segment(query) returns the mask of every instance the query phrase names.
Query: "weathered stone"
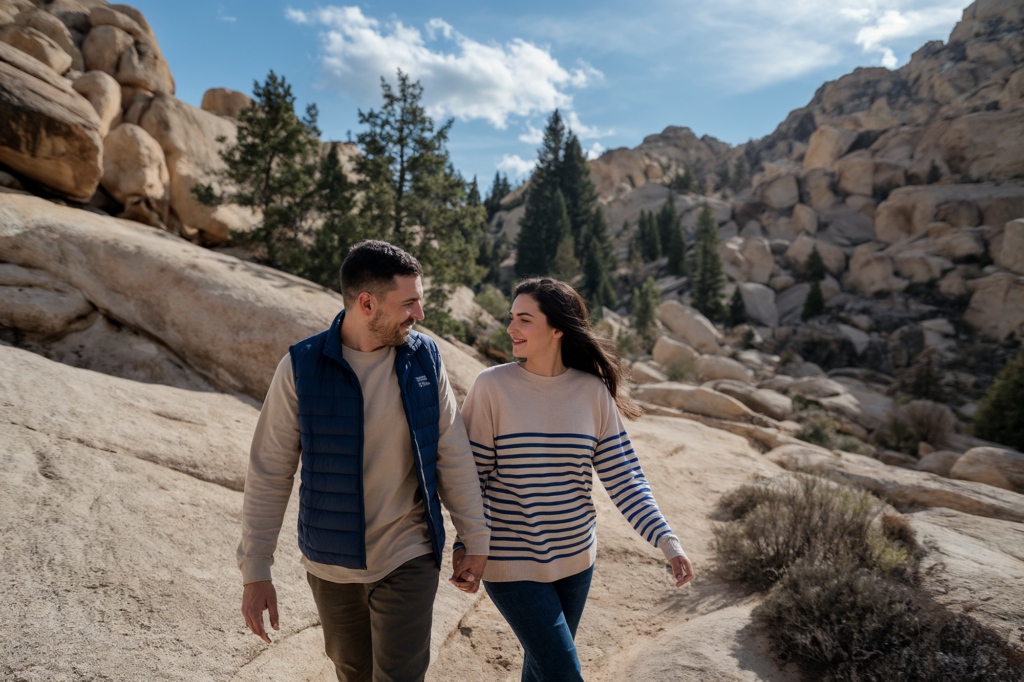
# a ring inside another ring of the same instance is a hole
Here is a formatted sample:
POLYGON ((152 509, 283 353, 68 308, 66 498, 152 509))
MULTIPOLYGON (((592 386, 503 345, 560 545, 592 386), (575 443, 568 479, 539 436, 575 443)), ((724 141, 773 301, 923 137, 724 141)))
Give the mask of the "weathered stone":
POLYGON ((837 200, 832 190, 833 176, 823 168, 809 170, 803 177, 801 199, 802 203, 807 204, 820 214, 829 209, 837 200))
POLYGON ((903 187, 892 192, 875 212, 875 228, 879 241, 891 244, 926 232, 930 223, 935 222, 939 207, 951 202, 964 200, 972 202, 980 212, 982 224, 999 226, 1024 214, 1024 187, 1012 185, 973 184, 969 185, 935 185, 903 187))
POLYGON ((835 170, 839 178, 838 187, 842 193, 857 195, 871 195, 873 190, 874 163, 868 150, 861 150, 843 158, 835 164, 835 170))
POLYGON ((84 62, 80 51, 67 26, 55 16, 44 10, 36 10, 34 11, 22 11, 18 18, 18 23, 32 28, 44 34, 72 58, 70 69, 77 71, 84 71, 84 62))
POLYGON ((803 309, 811 286, 806 282, 790 286, 776 294, 776 306, 779 316, 780 325, 792 326, 800 323, 803 309))
POLYGON ((666 301, 658 307, 659 319, 672 333, 701 353, 710 354, 722 354, 720 343, 722 335, 706 317, 696 310, 677 301, 666 301))
POLYGON ((126 207, 125 217, 157 227, 166 225, 170 187, 170 179, 163 152, 158 143, 141 127, 128 123, 123 123, 108 134, 104 142, 104 174, 101 185, 113 198, 126 207))
POLYGON ((929 255, 922 249, 921 251, 904 251, 894 255, 894 262, 900 275, 915 283, 927 283, 940 279, 945 272, 954 268, 954 264, 950 260, 937 256, 929 255))
POLYGON ((807 471, 825 476, 837 482, 864 488, 897 505, 928 507, 943 507, 975 515, 1017 522, 1024 522, 1024 495, 970 481, 960 481, 943 478, 927 473, 889 466, 870 457, 848 453, 835 454, 823 449, 810 446, 783 445, 767 453, 766 457, 784 468, 795 471, 807 471))
POLYGON ((210 88, 204 94, 201 105, 202 109, 220 116, 225 116, 236 119, 241 110, 252 105, 254 100, 244 93, 224 88, 210 88))
POLYGON ((1020 275, 1024 275, 1024 217, 1006 222, 1002 243, 996 258, 996 262, 999 266, 1010 270, 1020 275))
POLYGON ((766 283, 769 279, 774 266, 774 261, 767 241, 763 239, 744 239, 738 236, 721 242, 719 249, 725 273, 734 280, 740 282, 751 282, 766 283))
POLYGON ((796 282, 795 278, 791 275, 787 273, 783 273, 772 277, 769 282, 769 286, 777 292, 779 292, 793 286, 796 282))
POLYGON ((171 180, 170 197, 171 208, 183 224, 200 231, 207 243, 215 244, 227 242, 231 230, 248 231, 257 221, 251 212, 236 205, 227 204, 211 207, 198 201, 191 191, 196 184, 211 184, 215 192, 220 193, 226 191, 218 174, 225 166, 218 153, 223 147, 234 143, 237 133, 237 125, 230 120, 199 109, 166 95, 156 95, 138 123, 160 144, 164 152, 171 180))
POLYGON ((881 292, 902 291, 909 285, 909 281, 895 276, 893 260, 889 255, 882 253, 861 252, 854 255, 851 259, 846 278, 850 286, 855 287, 869 297, 881 292))
POLYGON ((869 345, 871 340, 870 336, 862 330, 841 323, 837 325, 839 330, 853 345, 858 355, 862 355, 869 345))
POLYGON ((906 174, 910 164, 906 161, 900 161, 883 158, 875 158, 874 163, 873 186, 874 192, 881 192, 887 194, 899 187, 906 185, 907 181, 906 174))
POLYGON ((831 170, 834 163, 845 154, 857 137, 857 131, 827 126, 820 126, 811 135, 804 158, 804 166, 808 168, 822 168, 831 170))
POLYGON ((747 420, 754 413, 743 404, 733 398, 708 388, 691 386, 674 382, 667 382, 656 384, 648 384, 637 387, 633 392, 633 397, 639 400, 719 419, 732 420, 747 420))
POLYGON ((652 351, 652 358, 662 367, 669 368, 674 365, 693 364, 696 368, 696 362, 701 357, 699 353, 687 344, 667 336, 660 336, 652 351))
POLYGON ((807 377, 798 379, 789 384, 787 391, 791 394, 798 394, 812 398, 822 398, 839 395, 846 392, 846 390, 843 385, 833 380, 826 377, 807 377))
POLYGON ((745 282, 738 285, 748 319, 757 324, 772 327, 779 326, 779 316, 775 300, 775 292, 765 285, 751 282, 745 282))
POLYGON ((27 335, 44 338, 64 335, 72 324, 90 314, 94 309, 80 292, 41 270, 25 268, 9 263, 0 263, 0 327, 15 329, 27 335))
POLYGON ((936 211, 935 220, 949 224, 955 228, 974 227, 981 224, 982 216, 975 202, 963 199, 955 199, 939 206, 936 211))
MULTIPOLYGON (((85 202, 94 193, 102 174, 102 141, 99 135, 100 121, 90 103, 67 86, 60 88, 14 67, 4 57, 0 48, 0 82, 0 132, 0 163, 34 180, 71 199, 85 202)), ((15 51, 4 43, 0 47, 15 51)))
POLYGON ((948 473, 951 478, 978 482, 1024 494, 1024 454, 1008 449, 993 447, 977 447, 969 450, 956 460, 948 473))
POLYGON ((121 56, 125 51, 134 47, 134 41, 128 33, 114 26, 99 26, 92 29, 88 34, 82 46, 83 57, 86 69, 90 71, 97 70, 107 73, 116 79, 121 56))
POLYGON ((1024 338, 1024 277, 1007 273, 997 273, 970 282, 969 288, 973 290, 969 306, 963 319, 984 335, 996 339, 1001 340, 1012 334, 1019 339, 1024 338))
POLYGON ((728 357, 712 355, 701 356, 697 361, 698 378, 702 382, 706 382, 721 379, 728 379, 750 384, 754 383, 753 375, 740 363, 728 357))
POLYGON ((840 246, 855 246, 875 239, 874 224, 873 219, 860 210, 840 205, 826 211, 821 219, 828 224, 828 228, 819 233, 818 239, 840 246))
POLYGON ((89 14, 89 22, 93 27, 82 46, 87 68, 106 71, 122 84, 141 87, 158 94, 174 95, 175 89, 174 80, 169 67, 164 59, 155 36, 144 16, 136 9, 125 5, 95 6, 89 14), (101 44, 94 44, 94 37, 100 29, 114 29, 130 36, 130 45, 120 36, 112 38, 104 30, 99 33, 101 44), (102 52, 102 57, 97 59, 97 52, 102 52), (116 63, 116 70, 111 68, 116 63))
POLYGON ((639 385, 653 383, 659 383, 668 381, 668 377, 659 369, 648 363, 640 361, 636 361, 631 364, 630 369, 631 379, 633 383, 639 385))
POLYGON ((0 27, 0 40, 26 53, 60 74, 66 73, 72 64, 72 57, 63 50, 57 43, 41 32, 31 27, 13 24, 0 27))
POLYGON ((797 204, 800 197, 796 177, 792 175, 784 175, 773 180, 766 182, 760 189, 765 203, 772 208, 779 210, 789 209, 797 204))
POLYGON ((779 421, 786 420, 793 411, 793 403, 790 398, 775 391, 768 389, 755 387, 746 382, 729 379, 723 379, 710 382, 705 386, 734 398, 754 411, 779 421))
POLYGON ((112 77, 101 71, 90 71, 77 78, 74 82, 73 89, 87 99, 96 111, 100 122, 99 132, 100 136, 105 138, 113 122, 121 113, 121 88, 112 77))
POLYGON ((962 453, 948 450, 936 450, 920 458, 915 466, 916 470, 932 473, 944 477, 948 477, 953 464, 961 457, 962 453))
POLYGON ((801 203, 794 206, 792 220, 793 224, 799 232, 803 232, 813 236, 816 234, 818 227, 818 218, 817 214, 813 208, 807 205, 801 203))
POLYGON ((834 275, 840 275, 846 268, 846 257, 842 250, 831 244, 816 239, 805 234, 801 234, 790 246, 783 256, 789 265, 799 270, 804 270, 808 258, 816 247, 823 260, 826 270, 834 275))
POLYGON ((969 228, 944 235, 935 240, 935 255, 955 261, 960 261, 980 256, 985 253, 985 246, 976 231, 969 228))

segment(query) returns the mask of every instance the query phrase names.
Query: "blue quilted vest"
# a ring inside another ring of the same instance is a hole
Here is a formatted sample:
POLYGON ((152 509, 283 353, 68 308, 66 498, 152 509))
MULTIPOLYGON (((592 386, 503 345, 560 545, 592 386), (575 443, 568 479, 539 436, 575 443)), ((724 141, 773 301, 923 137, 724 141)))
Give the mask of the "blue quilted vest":
MULTIPOLYGON (((366 570, 364 498, 375 491, 363 489, 363 397, 357 376, 343 357, 340 330, 345 313, 344 309, 335 319, 330 329, 303 340, 289 348, 296 385, 302 454, 298 540, 302 553, 313 562, 366 570)), ((439 417, 438 375, 441 367, 440 354, 431 338, 411 331, 406 343, 396 349, 396 371, 411 437, 415 466, 433 552, 440 566, 445 539, 440 503, 437 491, 437 449, 439 438, 439 417)))

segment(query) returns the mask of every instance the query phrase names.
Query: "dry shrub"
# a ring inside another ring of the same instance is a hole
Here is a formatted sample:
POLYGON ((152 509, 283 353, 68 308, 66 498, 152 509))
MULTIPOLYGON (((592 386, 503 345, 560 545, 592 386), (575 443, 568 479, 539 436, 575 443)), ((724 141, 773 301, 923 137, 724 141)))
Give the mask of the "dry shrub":
POLYGON ((793 567, 752 614, 768 635, 771 649, 780 659, 795 662, 809 679, 831 682, 866 682, 873 679, 897 682, 1011 682, 1020 680, 1024 656, 1007 645, 997 634, 965 615, 951 613, 922 592, 870 570, 843 563, 802 561, 793 567))
POLYGON ((693 383, 697 381, 698 375, 698 369, 694 362, 681 360, 672 363, 665 367, 665 373, 670 381, 693 383))
POLYGON ((898 408, 899 417, 907 426, 919 442, 924 441, 938 448, 944 447, 948 437, 954 430, 956 420, 951 410, 945 405, 927 400, 914 400, 898 408))
POLYGON ((842 561, 857 566, 870 566, 885 572, 910 573, 913 569, 910 551, 885 536, 876 520, 882 508, 881 502, 870 494, 808 475, 798 475, 743 486, 724 498, 722 505, 732 516, 733 522, 715 529, 715 542, 718 567, 726 578, 740 582, 753 590, 765 590, 782 578, 790 567, 800 560, 842 561))
POLYGON ((829 449, 833 448, 836 442, 836 424, 823 410, 812 409, 796 414, 795 418, 803 427, 794 435, 801 440, 829 449))

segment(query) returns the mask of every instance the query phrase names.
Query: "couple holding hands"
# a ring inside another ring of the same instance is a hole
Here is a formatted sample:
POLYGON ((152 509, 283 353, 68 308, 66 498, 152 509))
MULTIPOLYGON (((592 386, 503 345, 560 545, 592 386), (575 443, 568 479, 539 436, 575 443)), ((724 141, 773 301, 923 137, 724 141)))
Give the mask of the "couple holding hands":
POLYGON ((613 347, 593 333, 582 297, 567 283, 547 278, 525 280, 515 287, 508 330, 517 362, 490 368, 478 375, 460 412, 435 343, 410 328, 423 317, 422 267, 413 256, 383 241, 364 241, 352 247, 340 270, 345 307, 329 329, 293 345, 277 367, 254 434, 244 493, 242 537, 237 555, 244 582, 242 611, 249 629, 269 643, 262 611, 268 610, 271 627, 278 629, 277 597, 271 578, 274 551, 301 458, 297 540, 323 628, 326 650, 341 681, 408 682, 423 680, 428 666, 433 604, 445 542, 441 503, 447 507, 456 530, 451 583, 464 592, 475 593, 481 583, 524 647, 523 680, 582 680, 574 639, 586 603, 596 555, 596 513, 591 493, 595 473, 622 514, 645 540, 665 553, 679 587, 693 578, 692 566, 658 508, 621 420, 641 414, 624 390, 625 375, 613 347))

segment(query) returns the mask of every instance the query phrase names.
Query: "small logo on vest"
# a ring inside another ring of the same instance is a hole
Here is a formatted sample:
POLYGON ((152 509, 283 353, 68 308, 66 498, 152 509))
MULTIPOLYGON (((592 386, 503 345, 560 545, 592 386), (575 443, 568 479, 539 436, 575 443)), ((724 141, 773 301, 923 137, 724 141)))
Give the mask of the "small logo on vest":
POLYGON ((430 384, 429 380, 423 375, 415 377, 415 381, 416 381, 419 388, 427 388, 430 384))

